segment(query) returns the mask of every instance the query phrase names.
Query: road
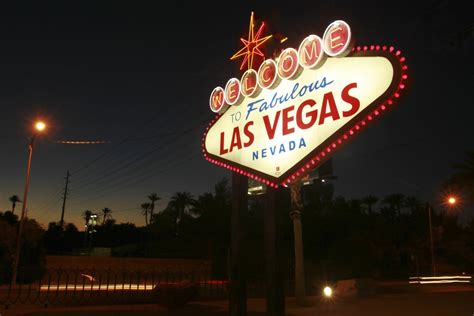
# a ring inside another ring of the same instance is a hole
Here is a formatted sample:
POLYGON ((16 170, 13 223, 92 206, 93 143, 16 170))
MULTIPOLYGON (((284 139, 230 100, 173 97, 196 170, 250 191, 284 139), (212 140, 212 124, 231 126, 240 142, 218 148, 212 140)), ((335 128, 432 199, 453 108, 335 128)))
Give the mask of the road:
MULTIPOLYGON (((293 298, 288 298, 286 304, 287 315, 294 316, 382 316, 416 316, 424 315, 437 316, 469 316, 474 315, 474 291, 466 287, 457 288, 453 287, 446 287, 444 291, 441 287, 436 291, 427 291, 407 293, 379 294, 372 297, 362 298, 348 298, 344 299, 335 297, 332 301, 326 301, 318 297, 309 297, 307 307, 298 307, 295 303, 293 298)), ((153 304, 134 305, 56 307, 45 308, 28 306, 16 307, 9 310, 0 310, 1 316, 17 316, 21 315, 38 316, 60 316, 64 315, 73 316, 85 315, 90 316, 100 315, 104 316, 141 315, 145 316, 157 315, 180 316, 188 315, 197 316, 228 315, 227 306, 227 301, 211 301, 207 302, 195 302, 179 309, 169 310, 153 304)), ((265 301, 261 299, 249 299, 248 304, 249 316, 265 316, 265 301)))

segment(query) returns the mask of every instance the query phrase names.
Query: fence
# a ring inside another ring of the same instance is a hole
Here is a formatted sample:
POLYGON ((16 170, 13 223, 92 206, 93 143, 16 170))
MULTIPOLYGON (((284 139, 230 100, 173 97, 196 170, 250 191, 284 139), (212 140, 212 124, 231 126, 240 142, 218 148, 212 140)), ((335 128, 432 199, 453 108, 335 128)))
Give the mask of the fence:
MULTIPOLYGON (((39 281, 26 283, 20 282, 14 285, 0 285, 0 304, 6 308, 16 304, 31 304, 47 306, 52 305, 77 305, 86 303, 90 305, 158 303, 164 290, 174 289, 173 295, 179 295, 189 296, 189 292, 185 292, 187 287, 192 287, 193 291, 192 299, 206 300, 227 299, 229 291, 229 280, 213 280, 207 272, 200 271, 190 272, 162 271, 128 271, 106 270, 67 270, 59 269, 46 271, 39 281)), ((263 297, 265 293, 265 284, 263 280, 248 280, 248 297, 263 297)), ((291 296, 293 284, 288 282, 286 293, 291 296)))

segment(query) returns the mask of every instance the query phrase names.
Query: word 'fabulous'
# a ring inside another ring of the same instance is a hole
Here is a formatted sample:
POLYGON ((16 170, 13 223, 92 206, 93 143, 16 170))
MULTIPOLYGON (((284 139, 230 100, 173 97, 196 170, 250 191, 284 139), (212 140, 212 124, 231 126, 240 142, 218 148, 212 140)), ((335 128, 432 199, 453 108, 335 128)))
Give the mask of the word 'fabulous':
MULTIPOLYGON (((274 139, 277 131, 280 131, 282 136, 290 135, 294 133, 298 130, 305 130, 311 128, 316 125, 324 125, 327 120, 337 121, 342 117, 349 117, 355 115, 358 111, 360 107, 360 103, 359 99, 350 94, 352 89, 357 88, 357 83, 350 83, 341 90, 341 98, 344 104, 337 104, 332 91, 324 94, 320 105, 313 99, 307 99, 299 104, 298 106, 292 105, 277 111, 272 116, 267 115, 261 116, 261 122, 256 122, 250 119, 242 128, 239 126, 234 127, 230 136, 224 131, 220 133, 220 138, 219 153, 222 155, 251 146, 255 140, 254 128, 263 128, 269 141, 274 139)), ((299 139, 299 148, 306 147, 306 141, 299 139)), ((259 156, 254 154, 254 159, 259 156)), ((275 154, 276 150, 271 153, 275 154)))

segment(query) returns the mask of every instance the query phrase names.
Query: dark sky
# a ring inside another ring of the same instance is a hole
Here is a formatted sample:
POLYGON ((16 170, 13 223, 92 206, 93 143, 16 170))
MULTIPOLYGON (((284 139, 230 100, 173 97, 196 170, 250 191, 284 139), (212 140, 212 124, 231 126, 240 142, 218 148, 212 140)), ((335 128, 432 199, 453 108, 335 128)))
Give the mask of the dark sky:
POLYGON ((29 125, 37 117, 44 117, 51 126, 47 136, 39 140, 35 149, 28 207, 30 216, 44 223, 60 220, 61 193, 66 169, 73 173, 66 221, 80 223, 80 213, 87 209, 113 208, 116 221, 144 223, 137 209, 149 193, 155 192, 163 198, 160 208, 175 191, 189 191, 195 195, 212 190, 215 182, 231 173, 206 162, 200 154, 200 144, 205 122, 212 117, 208 104, 209 94, 216 85, 224 85, 230 77, 240 77, 239 64, 229 61, 229 57, 240 48, 239 37, 246 36, 250 11, 254 9, 257 19, 266 21, 272 31, 288 35, 287 46, 296 47, 303 38, 312 33, 321 35, 332 20, 343 19, 350 24, 357 44, 388 44, 400 48, 407 59, 410 79, 407 93, 394 109, 334 155, 335 192, 350 199, 370 194, 379 196, 399 192, 435 202, 439 200, 441 184, 450 175, 452 163, 462 160, 464 149, 473 148, 473 47, 474 17, 461 1, 391 2, 373 1, 287 2, 241 1, 210 3, 195 1, 192 5, 182 2, 162 4, 160 0, 149 4, 134 2, 67 2, 51 5, 39 0, 30 6, 0 8, 0 100, 1 108, 0 141, 0 210, 10 210, 9 195, 23 195, 29 125), (100 145, 67 145, 54 143, 58 140, 105 140, 111 143, 100 145))

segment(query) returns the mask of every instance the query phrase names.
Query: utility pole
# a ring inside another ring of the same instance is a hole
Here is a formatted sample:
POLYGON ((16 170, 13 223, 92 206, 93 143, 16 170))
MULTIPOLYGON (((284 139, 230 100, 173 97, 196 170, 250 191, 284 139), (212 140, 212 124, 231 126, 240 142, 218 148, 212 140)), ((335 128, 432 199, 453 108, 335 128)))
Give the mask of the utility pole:
POLYGON ((69 178, 70 176, 69 170, 67 170, 66 179, 65 177, 66 182, 65 183, 65 187, 63 196, 63 200, 61 216, 60 223, 60 227, 63 228, 64 222, 64 215, 66 203, 68 191, 69 178))

